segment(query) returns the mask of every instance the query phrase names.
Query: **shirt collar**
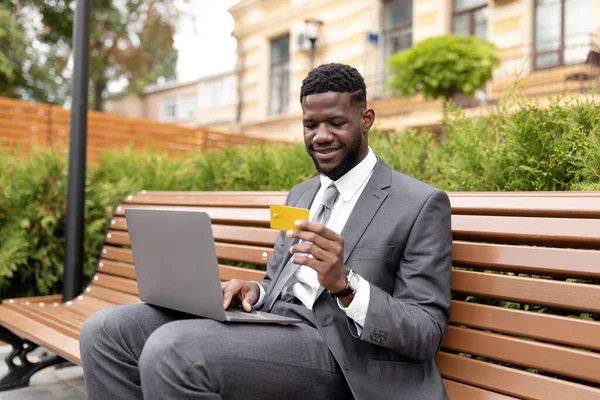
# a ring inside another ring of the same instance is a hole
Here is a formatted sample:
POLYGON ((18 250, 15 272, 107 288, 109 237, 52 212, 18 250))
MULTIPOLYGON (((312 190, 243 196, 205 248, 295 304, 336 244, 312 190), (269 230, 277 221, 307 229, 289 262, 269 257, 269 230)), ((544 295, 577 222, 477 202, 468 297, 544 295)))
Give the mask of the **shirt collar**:
MULTIPOLYGON (((347 202, 355 195, 358 190, 369 177, 371 172, 376 165, 377 159, 369 146, 369 150, 367 156, 357 165, 337 180, 335 184, 343 200, 347 202)), ((322 174, 320 176, 321 187, 328 187, 333 181, 328 177, 322 174)))

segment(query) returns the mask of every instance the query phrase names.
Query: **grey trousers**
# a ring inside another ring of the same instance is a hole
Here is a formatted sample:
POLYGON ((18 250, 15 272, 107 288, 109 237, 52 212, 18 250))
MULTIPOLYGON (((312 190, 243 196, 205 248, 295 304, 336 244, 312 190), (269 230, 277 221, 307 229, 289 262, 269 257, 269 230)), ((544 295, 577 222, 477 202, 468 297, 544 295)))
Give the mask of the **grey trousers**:
POLYGON ((339 367, 314 324, 312 312, 301 305, 277 301, 271 312, 277 314, 304 318, 305 323, 291 326, 238 323, 222 323, 207 319, 191 318, 187 315, 145 304, 117 306, 101 310, 90 317, 83 325, 80 339, 81 357, 87 394, 89 400, 111 399, 242 399, 246 400, 293 399, 352 399, 350 391, 339 367))

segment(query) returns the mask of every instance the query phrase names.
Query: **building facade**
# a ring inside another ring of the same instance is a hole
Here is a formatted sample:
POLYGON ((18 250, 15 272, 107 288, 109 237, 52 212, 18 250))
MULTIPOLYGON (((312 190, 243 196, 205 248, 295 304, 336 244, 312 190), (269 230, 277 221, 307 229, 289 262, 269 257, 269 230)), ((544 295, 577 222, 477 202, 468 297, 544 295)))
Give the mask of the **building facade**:
POLYGON ((437 125, 440 119, 441 103, 420 98, 406 99, 395 97, 386 91, 385 82, 388 76, 384 61, 391 55, 429 37, 451 33, 481 36, 496 44, 501 65, 495 72, 493 81, 483 88, 477 101, 468 100, 464 106, 475 106, 484 102, 493 102, 510 90, 517 76, 521 82, 518 90, 527 96, 545 97, 566 91, 579 92, 589 89, 598 75, 600 61, 596 39, 600 24, 600 0, 290 0, 242 0, 229 10, 235 21, 234 34, 238 43, 236 126, 245 134, 283 140, 301 140, 301 133, 299 93, 302 81, 313 65, 334 62, 346 63, 355 67, 364 75, 368 89, 368 100, 378 115, 376 128, 389 130, 437 125), (316 38, 313 48, 309 40, 316 38))
POLYGON ((205 77, 189 82, 172 82, 150 86, 146 88, 144 95, 140 97, 132 94, 107 101, 105 107, 107 113, 133 118, 140 118, 160 122, 177 124, 190 127, 206 127, 228 131, 234 131, 237 112, 236 92, 237 88, 237 75, 231 72, 205 77))

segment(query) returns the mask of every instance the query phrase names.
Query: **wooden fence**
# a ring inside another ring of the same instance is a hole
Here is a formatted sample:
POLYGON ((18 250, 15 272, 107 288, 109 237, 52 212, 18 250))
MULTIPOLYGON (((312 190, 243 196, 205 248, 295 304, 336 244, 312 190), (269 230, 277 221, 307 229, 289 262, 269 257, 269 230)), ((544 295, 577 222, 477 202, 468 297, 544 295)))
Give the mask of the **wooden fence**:
MULTIPOLYGON (((238 145, 262 143, 266 140, 238 135, 210 131, 210 130, 163 124, 144 120, 126 118, 90 111, 88 117, 87 156, 90 163, 97 163, 102 152, 108 150, 116 150, 130 147, 136 150, 149 149, 173 154, 230 148, 238 145)), ((64 152, 68 152, 70 123, 70 111, 57 106, 31 103, 12 99, 0 98, 0 145, 10 152, 16 151, 27 154, 37 147, 54 147, 64 152)))

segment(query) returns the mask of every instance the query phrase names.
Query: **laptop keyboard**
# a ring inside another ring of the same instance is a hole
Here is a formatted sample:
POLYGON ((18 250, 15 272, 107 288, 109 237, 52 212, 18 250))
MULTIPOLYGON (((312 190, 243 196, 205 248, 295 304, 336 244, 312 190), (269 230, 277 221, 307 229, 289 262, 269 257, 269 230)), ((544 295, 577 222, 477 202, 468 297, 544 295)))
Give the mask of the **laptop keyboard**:
POLYGON ((233 310, 227 310, 226 312, 226 316, 237 317, 249 318, 264 319, 270 319, 268 316, 263 313, 258 313, 255 311, 249 312, 233 310))

